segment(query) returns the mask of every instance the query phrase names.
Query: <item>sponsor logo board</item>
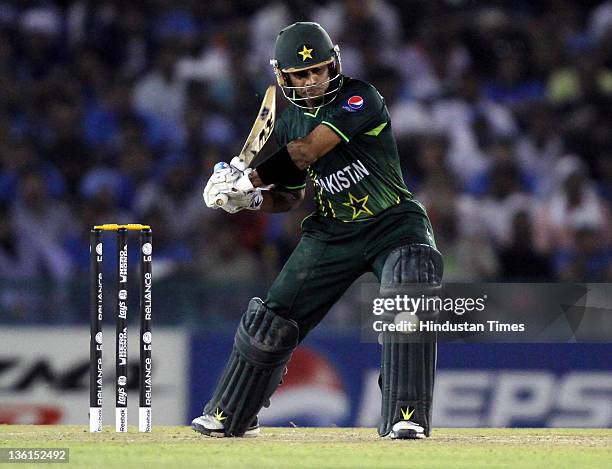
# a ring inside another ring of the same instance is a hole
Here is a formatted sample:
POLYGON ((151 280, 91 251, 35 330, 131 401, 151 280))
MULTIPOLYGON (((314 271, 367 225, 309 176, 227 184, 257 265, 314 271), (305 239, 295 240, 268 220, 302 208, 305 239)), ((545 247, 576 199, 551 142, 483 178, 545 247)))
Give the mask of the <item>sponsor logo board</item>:
MULTIPOLYGON (((89 407, 89 327, 79 327, 15 328, 11 327, 0 330, 0 417, 0 423, 65 424, 87 424, 89 407)), ((182 424, 185 420, 186 394, 188 377, 186 367, 178 367, 175 363, 185 363, 187 355, 187 335, 179 329, 155 328, 156 343, 152 353, 153 368, 150 398, 155 409, 155 424, 166 425, 182 424)), ((129 396, 128 421, 134 424, 138 421, 138 331, 136 326, 129 331, 131 344, 129 352, 127 385, 129 396)), ((109 351, 103 354, 103 368, 104 386, 102 396, 104 400, 104 425, 113 425, 115 416, 115 375, 114 348, 108 347, 109 351)), ((104 335, 108 340, 110 334, 114 337, 114 332, 104 335)))
MULTIPOLYGON (((433 414, 434 427, 612 427, 612 371, 604 358, 610 355, 612 346, 604 344, 481 344, 471 346, 440 344, 433 414)), ((375 344, 364 344, 353 338, 309 338, 295 351, 283 383, 272 397, 270 407, 262 410, 261 422, 268 425, 359 426, 374 427, 379 423, 381 399, 378 385, 380 348, 375 344)), ((212 392, 232 345, 232 336, 221 338, 203 334, 192 341, 190 418, 196 417, 212 392)), ((408 418, 413 409, 408 407, 401 412, 408 418)))

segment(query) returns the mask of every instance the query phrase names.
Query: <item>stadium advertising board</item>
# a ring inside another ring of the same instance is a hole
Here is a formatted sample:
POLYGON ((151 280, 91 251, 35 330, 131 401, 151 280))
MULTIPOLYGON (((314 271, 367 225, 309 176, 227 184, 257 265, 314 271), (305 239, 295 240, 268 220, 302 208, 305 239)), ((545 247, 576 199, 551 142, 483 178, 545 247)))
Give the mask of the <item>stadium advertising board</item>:
MULTIPOLYGON (((89 329, 84 327, 52 328, 21 328, 0 328, 0 424, 83 424, 87 423, 89 388, 89 329)), ((185 419, 186 386, 187 374, 186 353, 187 347, 185 334, 176 330, 159 328, 154 331, 156 344, 153 354, 154 408, 153 423, 162 425, 181 424, 185 419)), ((103 398, 105 403, 103 419, 106 425, 114 422, 114 361, 114 332, 108 328, 105 339, 103 378, 104 382, 103 398)), ((130 350, 134 348, 128 363, 128 401, 131 405, 128 411, 128 422, 135 425, 138 420, 138 384, 137 331, 130 331, 128 343, 130 350)))
MULTIPOLYGON (((611 344, 440 344, 434 404, 434 423, 436 427, 612 427, 612 372, 609 361, 612 350, 611 344)), ((380 393, 378 387, 379 347, 375 344, 365 344, 353 337, 325 337, 313 335, 295 352, 283 383, 272 398, 270 407, 262 410, 260 417, 263 424, 286 426, 376 426, 380 412, 380 393)), ((191 363, 190 415, 198 415, 205 400, 211 393, 231 348, 232 338, 202 334, 192 340, 191 363)))

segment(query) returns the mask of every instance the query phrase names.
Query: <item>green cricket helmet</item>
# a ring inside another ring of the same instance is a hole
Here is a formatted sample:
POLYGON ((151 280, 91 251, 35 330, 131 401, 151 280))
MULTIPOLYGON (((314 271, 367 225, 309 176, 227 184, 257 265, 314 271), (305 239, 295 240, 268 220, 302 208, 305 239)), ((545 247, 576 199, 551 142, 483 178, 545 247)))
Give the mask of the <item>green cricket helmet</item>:
POLYGON ((276 40, 274 58, 270 62, 274 69, 278 83, 287 99, 295 105, 302 108, 308 108, 306 100, 320 100, 321 106, 330 103, 337 95, 343 81, 339 47, 333 44, 328 34, 318 23, 310 22, 297 22, 281 30, 276 40), (321 84, 300 87, 292 86, 287 74, 304 70, 328 64, 330 79, 326 82, 328 86, 325 92, 318 96, 303 97, 309 88, 320 86, 321 84))

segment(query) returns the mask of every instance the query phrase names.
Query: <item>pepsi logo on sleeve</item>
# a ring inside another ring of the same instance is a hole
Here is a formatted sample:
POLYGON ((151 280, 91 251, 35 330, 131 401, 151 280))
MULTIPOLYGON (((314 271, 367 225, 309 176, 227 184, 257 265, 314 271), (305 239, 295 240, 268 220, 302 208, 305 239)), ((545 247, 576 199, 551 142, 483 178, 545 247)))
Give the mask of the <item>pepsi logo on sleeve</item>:
POLYGON ((363 107, 364 103, 364 101, 362 97, 357 95, 353 95, 355 96, 351 96, 347 101, 347 104, 343 106, 344 109, 350 112, 354 112, 358 111, 363 107))

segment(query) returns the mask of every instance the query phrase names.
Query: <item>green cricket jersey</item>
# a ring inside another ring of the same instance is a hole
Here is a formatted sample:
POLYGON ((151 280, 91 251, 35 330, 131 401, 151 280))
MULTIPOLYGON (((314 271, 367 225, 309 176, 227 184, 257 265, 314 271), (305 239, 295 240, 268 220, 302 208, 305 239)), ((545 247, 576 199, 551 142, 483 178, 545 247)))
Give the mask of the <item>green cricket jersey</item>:
POLYGON ((346 77, 339 93, 334 102, 310 112, 295 106, 289 107, 278 119, 275 130, 277 142, 281 146, 307 135, 318 125, 328 125, 343 141, 309 167, 308 174, 314 184, 317 211, 306 218, 301 225, 302 235, 300 241, 270 289, 265 301, 266 305, 276 311, 282 311, 299 324, 300 342, 310 330, 317 325, 345 290, 362 274, 371 270, 380 278, 388 253, 395 248, 416 243, 436 247, 432 226, 422 205, 415 200, 404 184, 401 174, 397 149, 388 112, 382 96, 370 84, 346 77))
POLYGON ((339 135, 343 141, 308 168, 307 173, 313 182, 317 207, 317 215, 350 223, 371 220, 383 211, 398 205, 410 205, 407 210, 424 212, 423 208, 413 197, 406 187, 402 177, 396 143, 392 133, 390 117, 384 99, 373 86, 360 80, 345 77, 338 95, 332 103, 311 111, 291 106, 280 116, 275 127, 275 137, 280 147, 307 135, 319 124, 326 125, 339 135))

